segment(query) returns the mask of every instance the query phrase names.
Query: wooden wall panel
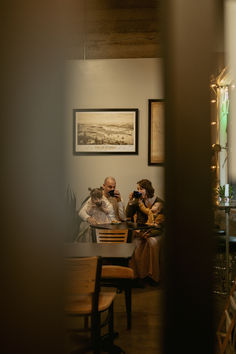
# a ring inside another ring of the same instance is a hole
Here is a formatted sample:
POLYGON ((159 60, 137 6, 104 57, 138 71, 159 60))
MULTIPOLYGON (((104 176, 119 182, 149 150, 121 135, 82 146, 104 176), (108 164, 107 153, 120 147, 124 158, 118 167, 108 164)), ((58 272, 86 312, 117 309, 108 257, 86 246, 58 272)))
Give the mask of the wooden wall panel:
POLYGON ((105 0, 101 1, 93 0, 88 1, 79 1, 74 10, 71 23, 68 23, 69 39, 67 49, 69 58, 74 59, 128 58, 157 57, 161 56, 160 44, 159 7, 159 1, 155 0, 141 1, 119 1, 105 0))

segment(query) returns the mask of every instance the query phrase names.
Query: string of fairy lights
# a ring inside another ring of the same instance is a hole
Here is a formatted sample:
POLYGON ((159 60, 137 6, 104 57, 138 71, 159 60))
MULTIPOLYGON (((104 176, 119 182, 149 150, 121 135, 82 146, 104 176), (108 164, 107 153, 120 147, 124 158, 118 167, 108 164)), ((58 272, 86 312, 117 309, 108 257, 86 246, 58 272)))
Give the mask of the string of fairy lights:
MULTIPOLYGON (((215 111, 214 118, 211 122, 211 126, 216 127, 214 128, 218 130, 213 132, 216 137, 216 142, 212 144, 212 149, 213 153, 217 153, 217 158, 219 152, 223 149, 227 150, 227 128, 229 108, 229 91, 235 89, 235 84, 219 84, 216 82, 214 82, 209 85, 216 96, 210 100, 211 104, 214 105, 215 111)), ((217 159, 215 157, 214 162, 211 166, 211 169, 216 171, 219 167, 217 163, 217 159)))

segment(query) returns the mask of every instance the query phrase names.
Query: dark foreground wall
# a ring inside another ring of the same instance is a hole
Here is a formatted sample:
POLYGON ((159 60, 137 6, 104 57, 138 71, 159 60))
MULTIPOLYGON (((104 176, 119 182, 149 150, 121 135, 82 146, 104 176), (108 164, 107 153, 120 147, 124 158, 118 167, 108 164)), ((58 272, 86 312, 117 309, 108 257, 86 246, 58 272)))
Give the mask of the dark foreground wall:
POLYGON ((168 0, 163 3, 164 32, 163 43, 165 55, 166 120, 166 139, 165 192, 167 222, 166 241, 166 278, 165 308, 164 319, 165 323, 163 347, 165 353, 213 353, 215 336, 213 328, 212 271, 212 216, 210 162, 210 114, 209 81, 210 75, 214 73, 213 56, 215 35, 214 34, 215 6, 214 1, 176 1, 168 0))

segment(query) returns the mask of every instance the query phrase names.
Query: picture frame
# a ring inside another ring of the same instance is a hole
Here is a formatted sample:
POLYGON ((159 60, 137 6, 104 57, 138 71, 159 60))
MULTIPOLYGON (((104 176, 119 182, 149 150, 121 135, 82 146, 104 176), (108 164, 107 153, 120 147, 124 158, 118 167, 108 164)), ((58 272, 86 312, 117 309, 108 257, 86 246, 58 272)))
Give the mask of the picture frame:
POLYGON ((164 165, 164 108, 165 110, 164 103, 164 99, 149 99, 148 102, 148 165, 164 165))
POLYGON ((106 108, 104 109, 73 109, 73 153, 77 155, 98 154, 138 154, 138 109, 134 108, 122 109, 106 108))

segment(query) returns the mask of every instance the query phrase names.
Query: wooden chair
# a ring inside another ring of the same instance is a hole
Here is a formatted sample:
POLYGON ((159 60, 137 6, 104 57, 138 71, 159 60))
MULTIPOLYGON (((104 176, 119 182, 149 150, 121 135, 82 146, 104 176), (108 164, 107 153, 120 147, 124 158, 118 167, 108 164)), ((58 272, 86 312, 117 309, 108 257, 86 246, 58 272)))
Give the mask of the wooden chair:
POLYGON ((236 349, 236 278, 233 284, 222 315, 220 321, 217 331, 218 349, 218 354, 222 354, 230 352, 235 353, 236 349))
POLYGON ((118 243, 116 244, 122 243, 126 243, 127 241, 128 233, 128 229, 115 230, 103 229, 96 229, 96 242, 99 243, 118 243))
MULTIPOLYGON (((101 282, 102 286, 116 287, 119 292, 122 292, 124 289, 125 297, 126 308, 127 318, 127 329, 131 329, 131 324, 132 302, 132 281, 134 278, 134 274, 133 269, 126 266, 116 265, 102 265, 102 273, 101 282)), ((120 230, 96 229, 96 239, 97 243, 113 243, 117 244, 122 243, 126 243, 128 235, 128 229, 120 230)))
MULTIPOLYGON (((65 312, 66 316, 83 316, 86 320, 86 328, 79 328, 75 331, 80 331, 91 330, 91 343, 94 353, 99 353, 101 344, 101 328, 108 323, 110 344, 113 345, 114 332, 113 329, 113 301, 116 295, 116 292, 100 292, 101 262, 101 257, 90 257, 88 258, 66 258, 65 261, 65 301, 65 312), (109 312, 105 321, 101 322, 101 313, 105 311, 109 312), (88 318, 91 317, 91 326, 88 328, 88 318)), ((67 328, 67 332, 72 329, 67 328)))

